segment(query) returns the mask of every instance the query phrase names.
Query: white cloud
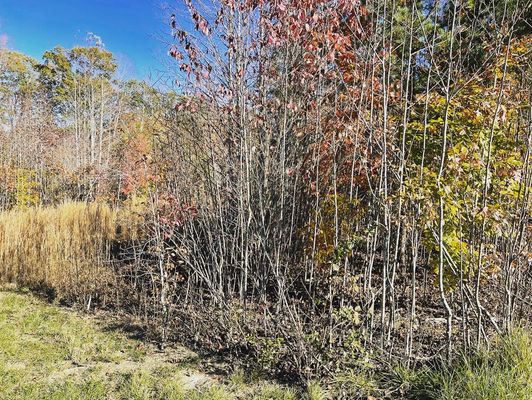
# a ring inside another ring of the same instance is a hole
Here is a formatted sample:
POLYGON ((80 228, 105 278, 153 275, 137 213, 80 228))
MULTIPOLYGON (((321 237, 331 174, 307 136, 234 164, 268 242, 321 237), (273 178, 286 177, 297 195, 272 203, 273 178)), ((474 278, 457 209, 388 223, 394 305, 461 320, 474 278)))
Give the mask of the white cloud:
POLYGON ((97 35, 92 32, 88 32, 87 35, 87 42, 88 42, 92 45, 98 47, 105 47, 105 45, 101 37, 97 35))

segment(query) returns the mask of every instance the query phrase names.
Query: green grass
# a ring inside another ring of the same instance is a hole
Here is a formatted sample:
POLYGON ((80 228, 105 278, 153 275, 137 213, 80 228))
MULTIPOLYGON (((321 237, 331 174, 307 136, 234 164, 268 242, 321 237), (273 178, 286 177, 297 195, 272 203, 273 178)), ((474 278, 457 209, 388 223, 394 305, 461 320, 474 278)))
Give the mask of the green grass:
POLYGON ((532 334, 524 330, 517 330, 512 335, 496 340, 490 347, 461 358, 450 367, 445 367, 436 371, 432 371, 427 374, 428 382, 432 389, 429 393, 432 397, 443 400, 497 400, 501 399, 522 400, 532 400, 532 334))
POLYGON ((462 354, 450 364, 442 362, 437 365, 416 370, 398 366, 373 378, 372 394, 386 394, 388 398, 432 400, 532 400, 532 334, 526 330, 517 330, 511 334, 502 338, 495 339, 488 347, 466 354, 462 354))
POLYGON ((0 291, 0 400, 46 400, 84 399, 89 400, 107 399, 126 400, 210 400, 251 399, 292 400, 297 398, 294 391, 277 385, 261 383, 247 384, 237 380, 224 382, 219 379, 209 377, 196 371, 197 366, 186 357, 178 362, 152 350, 138 342, 127 338, 119 332, 106 330, 96 320, 83 317, 74 312, 57 307, 44 302, 28 293, 9 291, 0 291), (207 383, 193 384, 190 379, 195 376, 207 378, 207 383))
MULTIPOLYGON (((415 370, 400 365, 390 366, 385 369, 373 368, 363 368, 338 373, 331 383, 330 398, 339 399, 401 399, 424 400, 532 400, 532 334, 530 330, 518 329, 510 335, 493 340, 489 346, 477 351, 459 355, 450 365, 443 361, 415 370)), ((315 398, 320 396, 319 386, 315 398)), ((309 394, 313 388, 309 385, 309 394)))

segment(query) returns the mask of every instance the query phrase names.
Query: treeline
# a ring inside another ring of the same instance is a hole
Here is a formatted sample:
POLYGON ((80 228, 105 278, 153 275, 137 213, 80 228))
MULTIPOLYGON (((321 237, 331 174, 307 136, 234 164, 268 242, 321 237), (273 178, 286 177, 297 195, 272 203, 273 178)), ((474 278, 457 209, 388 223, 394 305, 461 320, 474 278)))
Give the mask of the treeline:
POLYGON ((398 359, 410 366, 483 346, 495 334, 504 334, 530 321, 532 208, 531 204, 532 172, 532 38, 530 1, 439 1, 223 1, 207 6, 185 1, 195 31, 182 29, 179 11, 169 16, 169 29, 175 43, 168 51, 180 68, 181 96, 158 93, 144 84, 115 81, 112 55, 97 47, 46 52, 43 64, 4 50, 1 83, 6 89, 1 154, 5 170, 2 192, 4 207, 54 203, 66 198, 107 201, 126 209, 144 233, 122 243, 113 265, 119 286, 93 289, 115 291, 120 304, 156 326, 162 342, 173 336, 213 351, 245 357, 266 370, 306 379, 318 376, 357 377, 358 371, 379 367, 368 360, 398 359), (21 72, 9 72, 9 65, 21 65, 21 72))
POLYGON ((132 190, 148 185, 148 180, 156 173, 146 166, 152 149, 153 137, 164 130, 168 119, 173 117, 172 111, 176 96, 156 90, 144 82, 118 79, 117 74, 117 61, 110 52, 100 46, 65 49, 58 47, 44 53, 40 61, 15 51, 0 49, 0 157, 2 171, 0 182, 0 201, 3 208, 24 207, 41 204, 54 204, 70 199, 85 201, 104 199, 113 202, 127 196, 132 190))

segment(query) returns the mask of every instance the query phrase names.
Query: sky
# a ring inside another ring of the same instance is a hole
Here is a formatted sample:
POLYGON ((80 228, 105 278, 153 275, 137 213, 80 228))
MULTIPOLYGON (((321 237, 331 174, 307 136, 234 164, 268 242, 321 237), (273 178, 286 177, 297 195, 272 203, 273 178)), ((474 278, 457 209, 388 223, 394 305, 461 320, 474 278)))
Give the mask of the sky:
POLYGON ((65 48, 88 44, 87 38, 90 33, 100 38, 106 49, 114 53, 119 63, 119 74, 124 78, 145 79, 153 83, 164 75, 169 62, 167 54, 168 44, 171 39, 169 35, 168 16, 172 7, 177 7, 181 0, 0 0, 0 47, 7 47, 40 59, 44 51, 59 45, 65 48))

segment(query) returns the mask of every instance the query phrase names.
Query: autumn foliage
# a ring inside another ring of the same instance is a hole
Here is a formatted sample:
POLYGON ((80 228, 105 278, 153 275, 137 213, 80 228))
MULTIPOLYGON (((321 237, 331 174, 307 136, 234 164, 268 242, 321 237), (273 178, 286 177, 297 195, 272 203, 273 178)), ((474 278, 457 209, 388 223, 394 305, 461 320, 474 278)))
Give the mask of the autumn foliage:
POLYGON ((97 47, 46 52, 43 64, 12 52, 2 52, 0 94, 18 113, 1 109, 0 141, 2 206, 20 212, 42 204, 60 204, 63 199, 106 202, 125 212, 139 231, 115 247, 118 264, 115 283, 126 307, 147 320, 153 316, 161 341, 180 336, 212 350, 251 357, 262 369, 303 379, 349 371, 353 376, 375 354, 401 360, 408 365, 480 346, 494 334, 505 334, 529 319, 532 202, 531 56, 530 9, 519 2, 298 0, 284 1, 224 0, 210 4, 188 0, 168 12, 169 58, 175 64, 178 94, 155 90, 142 82, 113 80, 116 65, 111 54, 97 47), (27 138, 40 163, 34 168, 34 156, 15 138, 27 138))

